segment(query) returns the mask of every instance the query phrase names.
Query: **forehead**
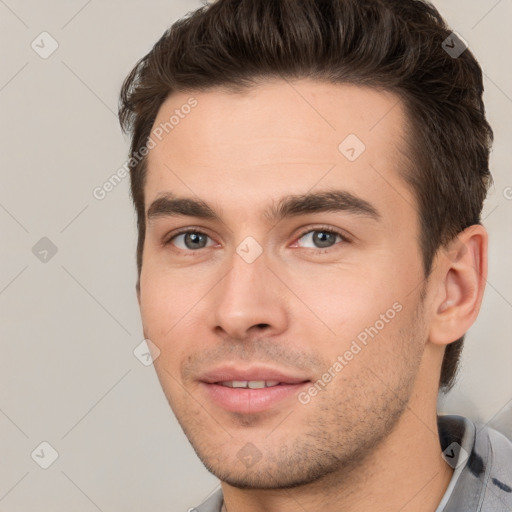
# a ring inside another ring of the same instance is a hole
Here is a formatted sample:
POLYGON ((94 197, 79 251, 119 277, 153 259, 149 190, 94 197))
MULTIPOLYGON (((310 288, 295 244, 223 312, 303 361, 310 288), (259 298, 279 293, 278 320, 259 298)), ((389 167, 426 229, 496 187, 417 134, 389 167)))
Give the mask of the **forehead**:
POLYGON ((161 193, 170 192, 189 196, 198 195, 204 200, 227 201, 242 190, 246 197, 277 199, 283 194, 304 193, 316 186, 325 188, 342 186, 350 192, 385 195, 389 201, 403 202, 405 195, 412 204, 413 199, 398 171, 406 165, 405 118, 403 106, 397 96, 389 92, 346 84, 330 84, 305 80, 290 82, 277 79, 236 93, 219 88, 201 92, 194 91, 174 93, 162 104, 152 128, 153 147, 148 156, 148 173, 145 192, 146 206, 161 193))

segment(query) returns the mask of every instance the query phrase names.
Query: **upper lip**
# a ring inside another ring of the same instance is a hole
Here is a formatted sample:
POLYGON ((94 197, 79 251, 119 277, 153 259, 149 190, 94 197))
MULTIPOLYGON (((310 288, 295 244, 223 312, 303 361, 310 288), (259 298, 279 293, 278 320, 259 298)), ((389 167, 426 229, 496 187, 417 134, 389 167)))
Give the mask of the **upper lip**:
POLYGON ((247 368, 227 366, 222 366, 205 372, 200 376, 199 380, 203 382, 211 384, 219 382, 240 381, 277 381, 286 384, 297 384, 306 382, 311 379, 297 374, 293 375, 282 371, 261 366, 252 366, 247 368))

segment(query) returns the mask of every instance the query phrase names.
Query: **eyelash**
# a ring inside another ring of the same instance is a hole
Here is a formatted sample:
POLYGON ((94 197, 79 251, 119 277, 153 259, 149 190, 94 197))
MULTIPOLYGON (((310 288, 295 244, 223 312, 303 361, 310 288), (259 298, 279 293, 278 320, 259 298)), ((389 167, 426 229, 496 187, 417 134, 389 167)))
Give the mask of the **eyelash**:
POLYGON ((303 237, 307 234, 313 232, 320 232, 332 234, 337 235, 341 238, 341 242, 337 242, 332 246, 326 248, 322 248, 310 249, 313 253, 322 253, 326 251, 335 250, 337 245, 339 245, 342 241, 345 245, 345 243, 349 243, 352 241, 344 233, 331 227, 327 226, 316 226, 318 227, 310 228, 306 229, 299 234, 296 239, 297 241, 303 237))
MULTIPOLYGON (((319 226, 306 229, 299 234, 296 239, 298 241, 307 234, 313 232, 320 232, 338 235, 343 243, 350 243, 351 239, 340 231, 327 226, 319 226)), ((185 228, 175 232, 164 240, 162 245, 165 247, 171 244, 173 240, 181 234, 192 233, 204 235, 211 239, 212 239, 208 234, 196 228, 191 227, 185 228)), ((337 242, 335 245, 325 248, 319 248, 313 249, 309 248, 310 251, 316 254, 319 253, 323 253, 336 247, 341 242, 337 242)), ((193 250, 189 250, 185 251, 176 247, 175 249, 178 251, 190 253, 198 252, 201 249, 193 250)))

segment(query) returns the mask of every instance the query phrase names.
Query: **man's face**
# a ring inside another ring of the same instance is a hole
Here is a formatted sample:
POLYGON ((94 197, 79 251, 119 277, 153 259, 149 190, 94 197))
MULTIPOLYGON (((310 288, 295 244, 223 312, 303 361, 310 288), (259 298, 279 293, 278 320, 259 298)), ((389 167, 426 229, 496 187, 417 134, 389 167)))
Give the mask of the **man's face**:
POLYGON ((218 90, 189 94, 173 94, 161 107, 153 129, 174 116, 173 127, 149 153, 145 201, 148 216, 139 294, 144 333, 161 351, 154 364, 166 397, 198 455, 215 475, 234 486, 281 487, 312 481, 335 470, 360 464, 398 422, 414 387, 428 333, 428 322, 421 306, 423 271, 418 241, 419 227, 414 196, 398 173, 405 164, 404 111, 394 95, 365 88, 308 81, 293 82, 274 81, 238 94, 218 90), (182 108, 193 97, 194 109, 182 108), (188 198, 191 202, 171 202, 188 198))

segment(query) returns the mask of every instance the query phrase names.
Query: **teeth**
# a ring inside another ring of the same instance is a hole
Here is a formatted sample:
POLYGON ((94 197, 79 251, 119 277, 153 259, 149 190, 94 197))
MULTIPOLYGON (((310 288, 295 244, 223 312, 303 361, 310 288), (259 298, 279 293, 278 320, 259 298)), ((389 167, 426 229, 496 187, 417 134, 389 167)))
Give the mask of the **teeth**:
POLYGON ((225 381, 219 383, 220 385, 233 388, 242 388, 257 389, 261 389, 267 387, 272 387, 278 385, 280 381, 225 381))
POLYGON ((265 387, 265 381, 249 381, 248 383, 248 387, 251 389, 261 389, 265 387))

